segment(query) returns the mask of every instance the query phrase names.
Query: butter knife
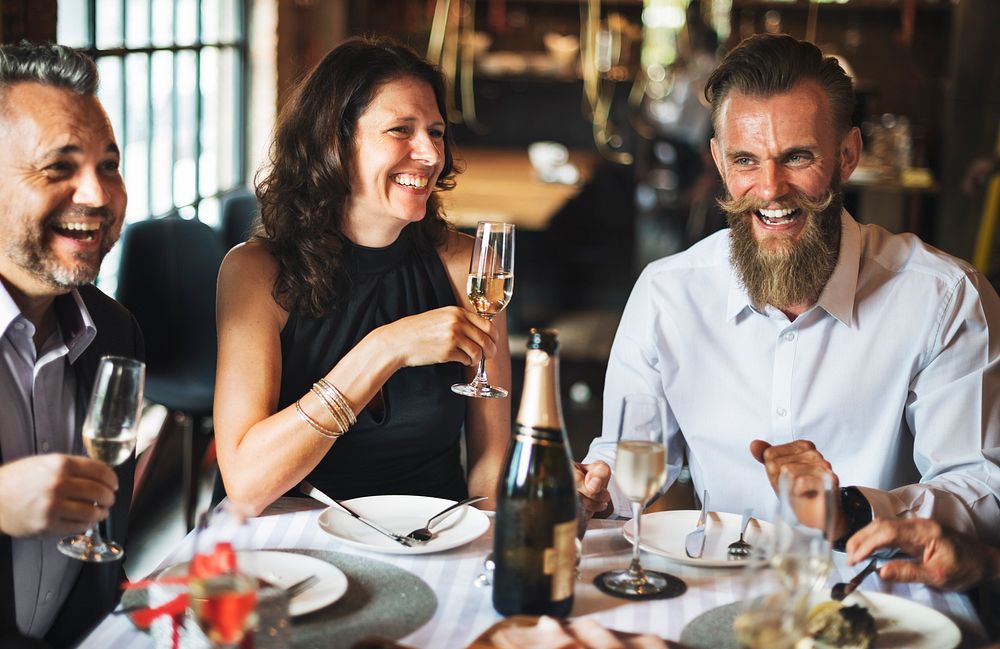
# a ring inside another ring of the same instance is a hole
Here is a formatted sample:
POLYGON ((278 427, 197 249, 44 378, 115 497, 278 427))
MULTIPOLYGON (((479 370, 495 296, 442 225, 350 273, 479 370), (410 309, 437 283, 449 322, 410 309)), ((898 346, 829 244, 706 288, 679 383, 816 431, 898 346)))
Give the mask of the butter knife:
POLYGON ((344 502, 334 499, 317 489, 306 481, 302 481, 299 486, 301 492, 306 495, 326 504, 330 506, 338 506, 344 511, 351 516, 372 529, 400 544, 406 547, 412 547, 411 541, 400 535, 392 532, 372 521, 366 519, 361 516, 348 507, 344 502))
POLYGON ((703 493, 702 508, 695 529, 686 536, 685 543, 685 552, 689 558, 698 559, 702 557, 705 543, 705 530, 709 508, 709 494, 706 488, 703 493))

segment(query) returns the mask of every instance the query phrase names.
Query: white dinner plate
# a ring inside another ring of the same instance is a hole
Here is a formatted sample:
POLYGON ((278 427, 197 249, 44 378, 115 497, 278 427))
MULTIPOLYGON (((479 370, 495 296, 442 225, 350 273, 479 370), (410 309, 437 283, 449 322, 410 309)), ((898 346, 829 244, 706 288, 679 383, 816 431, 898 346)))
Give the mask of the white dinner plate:
MULTIPOLYGON (((237 551, 236 556, 239 571, 267 581, 278 587, 285 588, 314 574, 318 580, 309 588, 295 596, 289 602, 289 614, 294 617, 312 612, 329 605, 341 598, 347 592, 348 580, 342 571, 328 562, 306 555, 288 552, 260 550, 261 551, 237 551)), ((189 562, 183 562, 169 567, 160 574, 165 577, 174 577, 187 575, 189 562)))
MULTIPOLYGON (((739 538, 742 515, 722 512, 710 512, 705 531, 705 544, 701 558, 693 559, 686 556, 684 543, 687 535, 695 529, 700 510, 674 510, 642 515, 640 548, 648 552, 663 556, 675 562, 700 567, 723 568, 733 568, 759 565, 760 561, 750 559, 737 561, 727 560, 728 545, 739 538)), ((749 523, 744 540, 753 546, 773 527, 770 523, 754 518, 749 523)), ((631 542, 634 535, 634 523, 630 520, 623 527, 623 535, 631 542)))
POLYGON ((845 605, 857 604, 866 607, 875 619, 878 634, 875 645, 875 649, 953 649, 961 643, 961 632, 954 622, 938 611, 908 599, 879 592, 856 591, 844 600, 845 605))
MULTIPOLYGON (((319 524, 322 529, 343 543, 366 550, 389 554, 421 554, 438 552, 451 549, 473 541, 489 529, 489 520, 483 512, 471 506, 465 507, 432 529, 438 535, 425 544, 406 547, 378 533, 335 506, 326 509, 319 517, 319 524)), ((424 526, 429 518, 456 501, 439 498, 410 495, 378 495, 346 500, 346 504, 359 515, 401 535, 424 526)))
MULTIPOLYGON (((857 604, 865 607, 875 620, 877 634, 874 649, 954 649, 961 643, 961 632, 954 622, 940 612, 908 599, 878 592, 856 591, 844 600, 845 605, 857 604)), ((733 620, 746 603, 736 602, 707 611, 690 621, 681 634, 681 641, 690 646, 717 649, 736 649, 740 646, 732 632, 733 620)), ((812 603, 818 603, 824 599, 823 593, 817 593, 812 603)))

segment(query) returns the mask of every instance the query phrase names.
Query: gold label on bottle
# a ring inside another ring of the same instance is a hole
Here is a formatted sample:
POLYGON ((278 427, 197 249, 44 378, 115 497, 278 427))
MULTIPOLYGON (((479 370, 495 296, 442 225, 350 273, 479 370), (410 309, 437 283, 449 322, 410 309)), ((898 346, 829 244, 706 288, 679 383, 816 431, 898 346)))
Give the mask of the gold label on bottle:
POLYGON ((551 601, 557 601, 564 600, 573 594, 574 571, 576 563, 576 520, 556 524, 553 529, 553 547, 545 549, 543 561, 543 574, 552 576, 551 587, 551 601))

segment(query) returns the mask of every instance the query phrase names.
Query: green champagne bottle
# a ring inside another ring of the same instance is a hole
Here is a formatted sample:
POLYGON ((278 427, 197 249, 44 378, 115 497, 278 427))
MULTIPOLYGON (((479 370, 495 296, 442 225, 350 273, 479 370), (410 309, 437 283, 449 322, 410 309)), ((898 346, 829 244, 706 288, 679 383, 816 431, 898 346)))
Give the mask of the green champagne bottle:
POLYGON ((531 329, 527 347, 524 384, 513 437, 509 446, 498 489, 494 544, 493 606, 502 615, 531 614, 566 617, 572 608, 576 557, 577 501, 571 459, 561 411, 556 330, 531 329))

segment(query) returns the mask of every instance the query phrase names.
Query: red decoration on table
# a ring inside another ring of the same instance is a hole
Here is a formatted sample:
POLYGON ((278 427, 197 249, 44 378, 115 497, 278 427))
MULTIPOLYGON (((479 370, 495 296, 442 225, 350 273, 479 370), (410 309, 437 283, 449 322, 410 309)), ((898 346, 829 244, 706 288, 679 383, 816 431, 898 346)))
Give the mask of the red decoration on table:
MULTIPOLYGON (((256 606, 257 599, 255 590, 229 593, 224 592, 201 601, 201 618, 210 624, 216 636, 215 640, 228 644, 240 641, 246 619, 256 606)), ((164 585, 188 585, 195 580, 204 580, 224 575, 237 573, 236 554, 231 544, 223 542, 215 545, 211 554, 195 554, 189 565, 188 576, 124 583, 123 589, 148 588, 151 584, 164 585)), ((168 615, 172 621, 172 649, 179 649, 179 627, 183 625, 185 614, 191 600, 190 592, 184 592, 162 605, 137 609, 129 612, 131 620, 140 629, 147 629, 159 616, 168 615)), ((246 635, 239 644, 242 649, 252 649, 252 636, 246 635)))

